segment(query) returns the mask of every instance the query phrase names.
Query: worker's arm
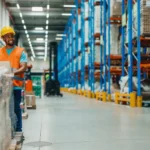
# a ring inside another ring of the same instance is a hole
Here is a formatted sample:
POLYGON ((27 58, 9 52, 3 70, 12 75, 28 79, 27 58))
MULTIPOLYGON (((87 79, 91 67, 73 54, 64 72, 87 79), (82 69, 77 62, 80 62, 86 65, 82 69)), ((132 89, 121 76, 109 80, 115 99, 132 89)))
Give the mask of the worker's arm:
POLYGON ((20 63, 20 68, 14 72, 14 75, 18 75, 25 72, 27 67, 27 63, 23 62, 25 63, 20 63))
POLYGON ((14 75, 18 75, 25 72, 27 68, 27 55, 25 51, 25 49, 22 53, 20 60, 20 68, 14 71, 14 75))

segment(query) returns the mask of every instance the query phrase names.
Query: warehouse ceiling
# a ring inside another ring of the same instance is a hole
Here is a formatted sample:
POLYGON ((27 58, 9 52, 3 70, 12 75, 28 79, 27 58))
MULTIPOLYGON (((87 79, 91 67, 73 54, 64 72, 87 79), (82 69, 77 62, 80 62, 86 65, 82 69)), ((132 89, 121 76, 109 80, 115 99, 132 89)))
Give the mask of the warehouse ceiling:
POLYGON ((52 41, 57 41, 61 40, 62 36, 57 34, 62 34, 63 32, 72 8, 74 4, 74 0, 5 0, 6 6, 8 9, 10 13, 11 19, 11 21, 21 37, 22 37, 23 41, 23 45, 27 52, 29 57, 33 57, 32 56, 36 59, 41 59, 46 60, 46 59, 48 55, 48 43, 52 41), (33 8, 36 10, 32 11, 32 7, 39 7, 37 8, 33 8), (37 38, 41 38, 42 39, 37 39, 37 38), (68 6, 63 6, 66 5, 68 6), (43 8, 38 8, 41 7, 43 8), (34 29, 37 28, 39 29, 34 29))

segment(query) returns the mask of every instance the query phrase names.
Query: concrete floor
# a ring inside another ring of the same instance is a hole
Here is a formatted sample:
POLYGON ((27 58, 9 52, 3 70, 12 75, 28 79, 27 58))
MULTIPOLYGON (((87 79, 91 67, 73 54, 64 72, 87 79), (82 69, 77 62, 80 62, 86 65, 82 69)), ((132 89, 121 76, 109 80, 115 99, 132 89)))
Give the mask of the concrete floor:
POLYGON ((65 93, 63 98, 52 97, 40 99, 37 102, 37 110, 28 110, 29 116, 28 120, 24 120, 24 134, 26 139, 23 146, 23 150, 150 150, 150 108, 131 108, 127 106, 116 105, 113 103, 105 103, 91 99, 71 94, 65 93), (49 142, 47 146, 39 147, 38 148, 39 141, 45 142, 49 142), (35 146, 30 146, 29 143, 32 142, 38 142, 35 146))

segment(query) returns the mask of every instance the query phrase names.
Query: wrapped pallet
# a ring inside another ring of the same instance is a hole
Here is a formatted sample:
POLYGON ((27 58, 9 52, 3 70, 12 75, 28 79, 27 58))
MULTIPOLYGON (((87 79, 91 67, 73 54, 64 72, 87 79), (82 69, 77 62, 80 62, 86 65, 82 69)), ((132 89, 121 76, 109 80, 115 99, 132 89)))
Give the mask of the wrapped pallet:
POLYGON ((72 33, 70 28, 69 40, 69 43, 71 46, 72 42, 72 33))
POLYGON ((85 32, 84 30, 85 34, 84 33, 85 37, 85 44, 87 44, 89 40, 89 35, 88 37, 89 33, 88 35, 89 29, 89 23, 87 19, 85 22, 85 32))
MULTIPOLYGON (((67 36, 67 39, 66 39, 66 47, 67 47, 67 50, 69 48, 69 40, 67 36)), ((68 35, 67 35, 68 36, 68 35)))
POLYGON ((73 20, 72 28, 73 34, 73 38, 76 38, 76 20, 73 20))
MULTIPOLYGON (((110 54, 117 55, 117 54, 121 54, 121 49, 119 49, 120 40, 118 40, 119 31, 119 27, 115 25, 111 25, 110 28, 110 54)), ((107 51, 106 54, 108 54, 108 44, 109 43, 107 43, 107 51)), ((108 25, 107 27, 107 35, 108 33, 108 25)), ((109 41, 108 40, 107 38, 107 42, 109 41)), ((108 38, 108 35, 107 37, 108 38)))
POLYGON ((81 66, 82 60, 81 62, 82 58, 82 54, 80 54, 78 58, 78 69, 81 70, 81 66))
POLYGON ((100 51, 100 46, 95 46, 95 61, 96 63, 100 63, 101 54, 100 51))
POLYGON ((7 150, 9 148, 11 141, 11 132, 12 127, 11 118, 13 117, 14 113, 14 109, 13 105, 10 105, 13 103, 13 99, 11 99, 12 93, 12 81, 11 77, 7 74, 8 72, 7 68, 4 67, 0 65, 0 71, 1 69, 0 78, 0 119, 1 117, 0 124, 0 150, 7 150), (10 116, 11 114, 12 116, 12 117, 10 116))
POLYGON ((85 2, 84 5, 84 17, 86 20, 89 16, 89 9, 88 2, 85 2))
POLYGON ((78 50, 80 53, 81 49, 81 37, 79 37, 78 40, 78 50))
POLYGON ((81 29, 81 11, 82 10, 78 9, 78 31, 82 30, 81 29))
POLYGON ((88 52, 87 50, 85 53, 85 66, 88 66, 89 61, 88 60, 88 55, 89 57, 88 52))
POLYGON ((74 59, 73 72, 76 72, 76 59, 74 59))
POLYGON ((94 16, 94 33, 95 35, 100 34, 100 5, 96 5, 95 7, 94 16))
POLYGON ((122 8, 121 10, 121 4, 122 0, 112 0, 111 3, 111 7, 110 5, 111 9, 110 15, 113 16, 121 16, 121 12, 122 8))

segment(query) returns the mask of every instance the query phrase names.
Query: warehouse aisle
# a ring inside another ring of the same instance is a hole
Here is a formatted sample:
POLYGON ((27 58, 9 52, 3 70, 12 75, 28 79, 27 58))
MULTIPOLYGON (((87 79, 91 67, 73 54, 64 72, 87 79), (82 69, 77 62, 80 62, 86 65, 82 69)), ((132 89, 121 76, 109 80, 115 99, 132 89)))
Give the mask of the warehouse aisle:
POLYGON ((150 144, 150 109, 148 108, 132 109, 126 106, 122 106, 116 105, 112 103, 104 103, 91 99, 79 96, 66 93, 63 98, 45 98, 38 100, 37 105, 37 110, 29 110, 29 119, 24 121, 24 134, 26 138, 24 143, 23 150, 143 150, 149 150, 150 144), (39 145, 44 147, 38 147, 39 145))

